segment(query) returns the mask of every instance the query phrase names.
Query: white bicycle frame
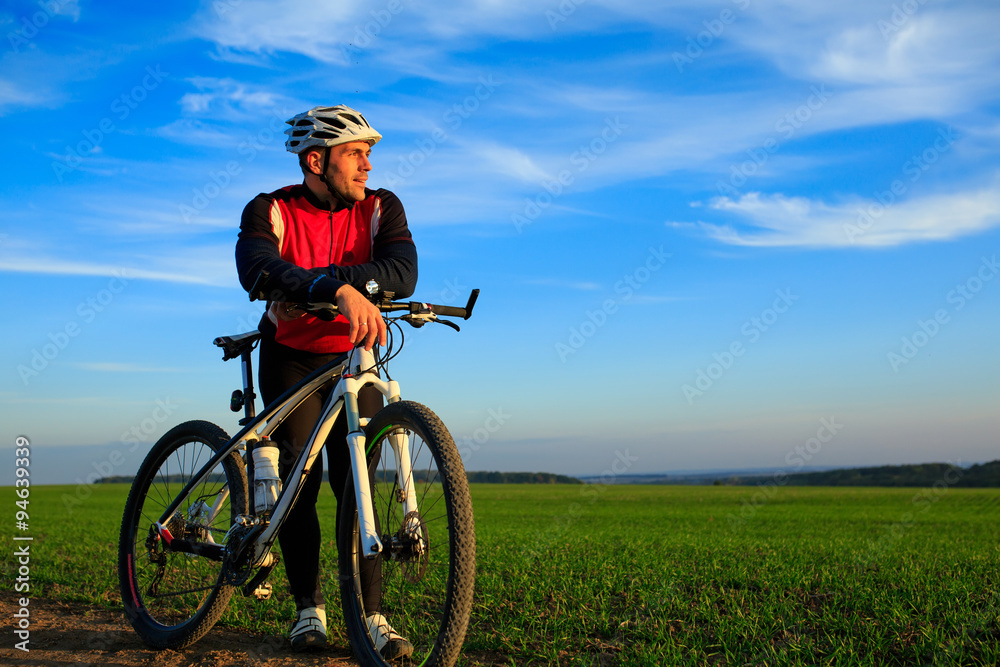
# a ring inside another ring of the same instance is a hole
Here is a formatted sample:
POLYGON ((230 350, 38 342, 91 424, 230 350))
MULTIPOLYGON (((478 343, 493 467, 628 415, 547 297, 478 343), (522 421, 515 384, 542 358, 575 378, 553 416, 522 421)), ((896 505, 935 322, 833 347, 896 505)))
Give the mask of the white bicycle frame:
MULTIPOLYGON (((346 406, 348 440, 364 558, 373 559, 382 552, 383 546, 377 534, 368 473, 365 436, 362 430, 369 420, 360 418, 357 400, 360 389, 369 384, 377 388, 389 403, 400 401, 399 382, 381 379, 376 366, 374 355, 370 350, 354 347, 347 360, 340 378, 329 397, 306 445, 300 453, 271 513, 269 523, 255 540, 253 564, 258 565, 264 562, 287 513, 297 498, 299 488, 312 468, 341 410, 346 406)), ((252 427, 238 434, 225 449, 217 453, 166 509, 156 525, 158 530, 169 542, 172 538, 165 525, 188 493, 205 479, 220 461, 235 451, 246 448, 247 443, 267 437, 308 397, 340 371, 336 367, 308 382, 279 404, 272 406, 251 423, 252 427)), ((398 484, 403 494, 404 512, 408 514, 417 510, 408 439, 405 433, 397 431, 388 435, 395 457, 398 484)), ((229 488, 224 488, 211 507, 206 520, 210 525, 224 505, 229 488)))

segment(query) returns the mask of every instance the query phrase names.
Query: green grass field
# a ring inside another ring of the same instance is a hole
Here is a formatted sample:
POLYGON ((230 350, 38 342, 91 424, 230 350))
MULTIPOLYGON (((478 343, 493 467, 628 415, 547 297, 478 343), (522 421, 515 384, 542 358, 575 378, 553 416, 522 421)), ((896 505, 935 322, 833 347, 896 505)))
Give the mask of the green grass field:
MULTIPOLYGON (((510 664, 609 665, 994 665, 1000 663, 1000 593, 998 589, 1000 490, 770 487, 723 487, 472 485, 479 551, 476 605, 466 647, 467 660, 507 658, 510 664)), ((112 606, 119 605, 115 567, 119 524, 127 487, 120 484, 85 487, 35 487, 31 488, 32 595, 112 606)), ((272 580, 279 595, 262 604, 235 597, 222 624, 281 635, 293 611, 279 570, 272 580)), ((325 580, 333 641, 344 642, 334 578, 333 496, 324 486, 320 509, 324 522, 324 559, 330 566, 325 580)), ((13 558, 3 559, 5 574, 11 582, 13 558)), ((0 534, 11 545, 11 525, 3 525, 0 534)), ((13 489, 2 491, 13 501, 13 489)))

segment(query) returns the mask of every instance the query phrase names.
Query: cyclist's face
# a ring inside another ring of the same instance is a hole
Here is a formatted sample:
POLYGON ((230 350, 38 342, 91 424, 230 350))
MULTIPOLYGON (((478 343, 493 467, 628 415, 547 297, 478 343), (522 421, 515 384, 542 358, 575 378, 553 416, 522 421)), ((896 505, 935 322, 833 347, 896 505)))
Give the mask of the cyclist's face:
POLYGON ((365 184, 367 180, 368 173, 372 168, 368 158, 371 152, 369 143, 365 141, 356 141, 334 146, 331 150, 329 166, 327 172, 327 177, 333 188, 349 202, 362 201, 365 197, 365 184))

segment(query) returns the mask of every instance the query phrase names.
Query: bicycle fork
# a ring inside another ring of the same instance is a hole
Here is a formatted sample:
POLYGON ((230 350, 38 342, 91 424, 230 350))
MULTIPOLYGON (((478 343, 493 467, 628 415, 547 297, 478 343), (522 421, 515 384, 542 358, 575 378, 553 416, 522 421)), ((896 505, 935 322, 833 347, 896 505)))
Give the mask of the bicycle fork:
MULTIPOLYGON (((350 356, 348 368, 342 379, 348 427, 347 440, 351 458, 362 552, 366 559, 376 558, 382 551, 384 547, 377 533, 368 469, 367 444, 359 415, 357 399, 358 391, 366 384, 371 383, 392 403, 400 400, 398 382, 391 380, 385 381, 378 376, 372 351, 356 347, 350 356)), ((397 483, 401 491, 406 515, 417 510, 408 440, 405 433, 397 432, 389 433, 388 440, 393 450, 396 466, 397 483)), ((378 439, 383 434, 375 434, 378 439)))

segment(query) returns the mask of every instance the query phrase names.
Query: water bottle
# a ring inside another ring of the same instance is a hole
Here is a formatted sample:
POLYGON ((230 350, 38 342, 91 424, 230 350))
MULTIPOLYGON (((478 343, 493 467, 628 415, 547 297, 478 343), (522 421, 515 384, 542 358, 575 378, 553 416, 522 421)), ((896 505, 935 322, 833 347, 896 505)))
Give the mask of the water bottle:
POLYGON ((278 472, 278 464, 279 450, 269 438, 264 438, 253 447, 254 485, 254 507, 257 514, 267 513, 271 511, 281 490, 281 482, 278 472))

